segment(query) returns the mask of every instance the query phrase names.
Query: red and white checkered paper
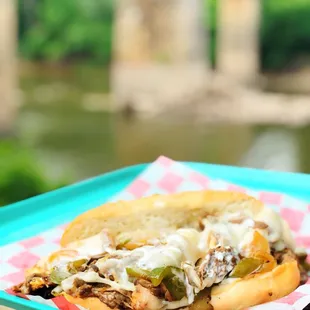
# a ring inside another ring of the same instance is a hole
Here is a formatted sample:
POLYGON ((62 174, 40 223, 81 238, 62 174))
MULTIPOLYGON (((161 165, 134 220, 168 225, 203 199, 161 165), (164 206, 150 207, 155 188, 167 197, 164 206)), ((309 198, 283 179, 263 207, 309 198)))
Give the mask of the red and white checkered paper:
MULTIPOLYGON (((310 255, 310 205, 305 202, 296 199, 283 194, 268 192, 257 192, 231 184, 221 180, 213 180, 189 168, 184 165, 162 156, 151 165, 128 187, 111 200, 128 200, 151 195, 157 193, 163 194, 194 190, 210 189, 240 191, 244 192, 261 200, 269 207, 279 212, 283 218, 287 220, 294 235, 298 246, 305 247, 310 255)), ((66 225, 65 225, 46 231, 36 237, 5 246, 0 248, 0 289, 6 289, 8 293, 12 293, 8 288, 22 281, 24 276, 24 269, 29 267, 36 263, 38 259, 51 253, 59 248, 59 241, 66 225)), ((310 303, 310 280, 308 283, 300 287, 288 296, 277 301, 250 308, 254 310, 301 310, 310 303)), ((27 299, 63 310, 83 309, 82 308, 68 303, 63 297, 58 297, 51 300, 45 300, 40 297, 34 296, 20 296, 27 299)))

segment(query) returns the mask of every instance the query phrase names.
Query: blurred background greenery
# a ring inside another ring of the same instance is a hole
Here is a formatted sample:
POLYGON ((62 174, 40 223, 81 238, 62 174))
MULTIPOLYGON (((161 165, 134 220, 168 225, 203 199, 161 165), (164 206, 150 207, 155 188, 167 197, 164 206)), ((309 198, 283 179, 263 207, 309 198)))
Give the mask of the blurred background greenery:
MULTIPOLYGON (((19 0, 19 46, 20 54, 23 58, 36 61, 69 62, 84 61, 101 65, 110 63, 112 54, 112 46, 113 0, 102 1, 88 0, 87 4, 82 0, 43 0, 39 1, 19 0)), ((310 15, 310 6, 307 0, 284 1, 280 0, 262 0, 261 52, 261 65, 264 70, 284 70, 292 59, 308 58, 309 63, 310 37, 310 23, 307 19, 310 15)), ((205 1, 205 7, 207 11, 205 24, 208 28, 210 33, 210 58, 214 67, 216 62, 217 4, 217 0, 205 1)))
MULTIPOLYGON (((243 165, 266 168, 265 161, 271 158, 287 155, 279 169, 306 172, 310 172, 310 161, 308 155, 310 131, 309 126, 299 128, 221 124, 196 126, 189 121, 178 122, 158 120, 130 120, 103 109, 97 109, 96 98, 109 103, 109 70, 112 58, 114 9, 112 0, 99 1, 95 0, 18 0, 18 63, 20 111, 17 118, 15 136, 3 138, 0 144, 0 205, 6 205, 118 167, 153 160, 162 153, 175 159, 213 162, 222 164, 243 165), (270 135, 275 138, 252 156, 253 147, 270 135), (273 141, 277 141, 277 147, 272 149, 273 141)), ((260 39, 261 71, 279 73, 310 66, 310 2, 306 0, 263 0, 260 39)), ((212 65, 216 69, 217 15, 218 0, 205 1, 205 25, 209 33, 208 56, 212 65)))
POLYGON ((54 61, 52 62, 67 61, 86 60, 91 63, 104 64, 109 64, 111 57, 112 39, 113 6, 111 0, 101 1, 90 0, 86 2, 82 0, 57 0, 27 1, 19 0, 19 28, 20 52, 22 56, 28 59, 33 60, 54 61))
POLYGON ((21 147, 21 145, 12 141, 8 141, 0 143, 0 154, 1 162, 6 164, 1 165, 0 174, 0 206, 1 206, 38 195, 45 192, 59 188, 67 184, 68 180, 64 180, 56 182, 51 181, 44 173, 43 171, 35 160, 30 151, 26 148, 21 147))

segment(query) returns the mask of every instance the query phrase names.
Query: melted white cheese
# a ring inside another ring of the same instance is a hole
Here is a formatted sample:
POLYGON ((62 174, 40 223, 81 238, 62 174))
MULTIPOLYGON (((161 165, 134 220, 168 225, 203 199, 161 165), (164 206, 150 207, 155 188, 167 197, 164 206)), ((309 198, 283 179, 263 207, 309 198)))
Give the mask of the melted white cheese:
POLYGON ((285 245, 289 246, 292 250, 294 250, 296 246, 289 227, 288 226, 287 222, 282 219, 275 211, 269 208, 265 207, 255 218, 256 221, 261 221, 265 223, 269 226, 268 230, 269 232, 268 237, 268 241, 271 243, 275 243, 279 241, 283 241, 285 245))
MULTIPOLYGON (((240 223, 232 223, 227 221, 234 219, 239 219, 233 214, 226 214, 222 217, 209 217, 203 220, 205 228, 201 236, 199 244, 200 249, 204 250, 208 250, 208 241, 212 233, 217 239, 219 245, 227 246, 228 245, 234 247, 239 251, 246 244, 251 243, 251 236, 253 236, 253 231, 257 231, 267 239, 277 250, 281 250, 288 246, 294 250, 295 248, 295 243, 287 223, 274 211, 268 208, 264 208, 255 218, 256 219, 247 218, 240 223), (255 221, 259 221, 267 224, 269 229, 262 229, 254 228, 255 221)), ((238 213, 239 218, 243 217, 238 213)))
POLYGON ((68 248, 73 249, 79 252, 80 255, 91 256, 89 257, 101 254, 107 252, 109 253, 112 252, 112 243, 109 237, 107 232, 103 231, 102 232, 89 238, 77 241, 72 243, 68 245, 68 248))
POLYGON ((281 218, 282 228, 282 234, 281 232, 282 239, 281 239, 285 245, 289 246, 292 250, 295 250, 296 248, 296 244, 292 234, 290 228, 288 224, 285 220, 281 218))
POLYGON ((117 283, 123 288, 132 286, 132 284, 129 280, 129 278, 126 271, 126 267, 134 265, 138 260, 141 255, 127 251, 116 251, 115 254, 121 257, 117 258, 113 258, 105 260, 98 260, 95 265, 99 268, 100 272, 108 278, 111 274, 117 283))
POLYGON ((130 291, 134 291, 135 287, 134 284, 129 282, 125 284, 115 283, 117 282, 113 281, 100 277, 96 272, 92 271, 87 271, 89 272, 80 272, 62 281, 61 284, 62 289, 66 292, 70 290, 73 286, 73 283, 76 278, 83 280, 88 283, 101 283, 109 285, 113 288, 118 289, 124 289, 130 291))
POLYGON ((184 273, 180 273, 179 278, 181 278, 181 280, 183 276, 184 281, 183 279, 186 289, 186 294, 188 301, 189 304, 192 304, 194 302, 195 294, 195 288, 190 284, 188 279, 185 275, 184 273))
POLYGON ((182 252, 179 248, 167 245, 162 245, 158 246, 147 246, 134 250, 138 253, 142 254, 142 256, 135 265, 142 269, 152 270, 153 269, 165 266, 172 266, 177 267, 181 264, 183 256, 182 252))
POLYGON ((245 233, 243 237, 240 241, 238 245, 238 249, 240 250, 246 247, 246 245, 250 244, 253 240, 254 234, 254 230, 251 229, 246 232, 245 233))
POLYGON ((197 246, 199 241, 200 233, 193 229, 180 229, 175 233, 166 237, 166 245, 146 246, 133 250, 130 255, 140 258, 135 262, 131 262, 136 266, 142 269, 150 270, 166 266, 180 267, 183 261, 188 260, 192 262, 196 262, 201 255, 201 253, 197 246))
MULTIPOLYGON (((264 208, 262 212, 257 215, 255 219, 247 218, 240 223, 231 223, 230 220, 234 220, 242 218, 247 212, 228 213, 220 217, 209 217, 203 220, 205 229, 201 232, 190 228, 180 229, 173 233, 162 237, 164 240, 155 239, 153 245, 147 245, 130 251, 126 250, 121 251, 112 249, 113 245, 108 237, 107 233, 103 232, 97 235, 70 245, 70 248, 76 249, 81 257, 85 256, 92 256, 106 252, 111 254, 113 258, 98 260, 96 265, 107 278, 103 278, 93 271, 81 272, 70 277, 61 282, 61 286, 64 291, 68 291, 73 285, 74 279, 78 278, 90 283, 104 283, 116 289, 124 289, 130 291, 136 290, 134 284, 130 282, 126 271, 126 267, 136 267, 149 270, 166 266, 181 267, 184 262, 188 262, 193 265, 201 257, 203 257, 210 247, 210 236, 215 236, 218 245, 234 247, 238 251, 247 244, 252 242, 253 232, 257 230, 277 248, 275 249, 281 249, 287 245, 294 249, 294 242, 286 223, 272 210, 264 208), (270 229, 254 229, 255 221, 265 222, 270 229), (113 276, 115 281, 108 280, 109 275, 113 276)), ((165 309, 174 309, 187 306, 193 302, 195 294, 197 291, 189 282, 183 273, 179 275, 183 280, 186 287, 186 297, 179 301, 169 302, 163 301, 165 309)), ((229 283, 238 279, 224 279, 223 283, 229 283)), ((60 264, 67 263, 67 259, 60 264)), ((161 207, 159 202, 157 207, 161 207)), ((211 243, 211 247, 216 246, 211 243)))
POLYGON ((194 229, 179 229, 176 233, 168 236, 167 239, 167 244, 173 246, 174 246, 182 251, 185 259, 186 261, 195 262, 200 258, 202 254, 198 246, 201 234, 196 230, 194 229))
POLYGON ((213 218, 203 219, 203 223, 206 229, 202 233, 201 241, 199 245, 201 249, 208 250, 208 240, 210 233, 214 234, 218 241, 218 245, 225 246, 231 246, 239 250, 241 248, 244 239, 248 232, 253 230, 254 223, 253 220, 247 220, 241 223, 236 223, 224 222, 218 219, 213 218))
POLYGON ((65 252, 63 255, 61 254, 51 261, 46 262, 47 266, 48 269, 51 270, 55 267, 64 272, 68 272, 67 266, 70 262, 82 259, 84 259, 88 260, 88 257, 79 255, 74 257, 66 255, 65 256, 65 252))
MULTIPOLYGON (((200 256, 200 252, 197 247, 200 234, 193 229, 181 229, 167 238, 167 244, 156 246, 146 246, 130 251, 115 251, 112 253, 115 258, 97 260, 96 265, 102 273, 108 276, 112 274, 116 281, 112 281, 99 277, 97 273, 90 271, 92 272, 79 273, 63 281, 62 286, 65 291, 72 288, 74 279, 78 278, 91 283, 95 282, 108 284, 115 288, 120 288, 128 290, 134 290, 134 285, 130 282, 126 271, 126 267, 133 266, 149 270, 166 266, 182 267, 181 266, 182 261, 189 260, 194 263, 200 256)), ((187 291, 191 301, 194 298, 193 289, 187 282, 187 291)))

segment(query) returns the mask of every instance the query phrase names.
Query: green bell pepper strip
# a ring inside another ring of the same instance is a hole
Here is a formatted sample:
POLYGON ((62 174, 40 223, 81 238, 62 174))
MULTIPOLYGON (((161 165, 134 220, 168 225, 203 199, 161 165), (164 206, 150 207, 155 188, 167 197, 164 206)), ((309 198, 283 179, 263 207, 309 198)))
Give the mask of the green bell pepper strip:
POLYGON ((177 275, 173 273, 174 270, 180 272, 180 269, 175 267, 168 266, 166 267, 162 267, 151 270, 147 270, 135 267, 126 267, 126 271, 129 276, 136 278, 142 278, 150 281, 154 287, 159 286, 162 282, 166 287, 174 300, 179 300, 186 296, 186 288, 184 284, 181 280, 177 275))
POLYGON ((53 267, 53 268, 49 277, 51 282, 52 282, 59 285, 64 280, 72 275, 77 273, 79 268, 88 261, 86 260, 88 259, 81 259, 68 263, 68 265, 65 265, 60 268, 58 267, 53 267))
POLYGON ((152 285, 156 287, 156 286, 160 285, 160 284, 164 278, 173 276, 172 269, 174 267, 164 267, 156 268, 152 270, 147 270, 135 267, 127 267, 126 270, 127 274, 132 277, 137 278, 142 278, 151 281, 152 285))
POLYGON ((174 277, 170 277, 163 280, 163 282, 166 287, 174 300, 180 300, 184 297, 186 296, 186 288, 183 281, 182 282, 178 276, 172 276, 174 277))
POLYGON ((69 271, 65 271, 58 269, 60 268, 54 267, 49 277, 51 282, 52 282, 59 285, 64 280, 72 275, 69 271))
POLYGON ((230 275, 230 277, 237 278, 242 278, 256 271, 257 271, 263 266, 264 262, 262 259, 252 258, 243 258, 235 267, 232 271, 230 275))
POLYGON ((80 259, 69 263, 67 266, 68 271, 73 274, 77 273, 79 268, 88 261, 86 260, 88 259, 80 259))

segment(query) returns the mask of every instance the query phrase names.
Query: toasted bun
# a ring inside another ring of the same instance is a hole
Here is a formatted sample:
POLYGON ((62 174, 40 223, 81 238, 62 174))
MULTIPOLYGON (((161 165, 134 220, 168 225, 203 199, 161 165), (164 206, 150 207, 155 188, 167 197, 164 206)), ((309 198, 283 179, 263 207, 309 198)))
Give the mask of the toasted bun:
POLYGON ((61 245, 65 247, 70 243, 79 240, 87 238, 98 233, 103 229, 108 229, 111 234, 115 235, 126 232, 139 239, 135 232, 137 229, 143 232, 145 238, 152 237, 156 237, 156 233, 169 229, 175 229, 179 227, 186 226, 197 225, 197 217, 208 214, 213 215, 241 210, 254 218, 264 210, 264 205, 259 201, 242 193, 222 191, 197 191, 193 192, 186 192, 170 195, 156 195, 132 201, 121 201, 113 203, 108 203, 87 212, 79 216, 68 226, 61 239, 61 245))
POLYGON ((297 261, 294 260, 280 265, 269 272, 255 275, 246 279, 238 280, 234 283, 221 285, 213 288, 211 296, 212 296, 211 303, 215 310, 239 310, 256 305, 272 301, 278 299, 287 295, 296 289, 299 285, 300 277, 297 261))
MULTIPOLYGON (((78 305, 88 310, 110 310, 111 308, 107 306, 107 305, 103 303, 97 298, 92 298, 94 297, 82 299, 80 298, 75 298, 67 294, 64 294, 65 297, 70 303, 78 305)), ((118 310, 119 309, 114 308, 114 310, 118 310)))
POLYGON ((288 225, 277 213, 270 209, 265 207, 261 201, 242 193, 223 191, 201 191, 185 192, 169 195, 155 195, 136 200, 108 203, 94 209, 92 209, 77 217, 67 228, 64 233, 60 242, 63 247, 67 246, 72 242, 90 237, 97 234, 105 228, 113 238, 121 234, 126 234, 133 243, 145 243, 148 239, 157 238, 162 232, 173 231, 181 227, 189 227, 198 228, 199 224, 197 219, 210 215, 219 216, 226 213, 235 212, 239 212, 258 221, 263 221, 280 234, 285 242, 292 250, 296 246, 288 225))
MULTIPOLYGON (((124 201, 113 203, 109 203, 89 211, 77 217, 68 227, 61 240, 61 245, 65 247, 75 241, 87 238, 98 233, 103 229, 107 229, 113 237, 123 233, 128 234, 133 242, 143 242, 151 238, 157 237, 160 232, 167 231, 173 231, 181 227, 197 227, 197 218, 209 215, 219 216, 231 212, 239 212, 256 220, 263 220, 275 231, 279 232, 287 245, 294 247, 294 243, 288 225, 273 211, 265 207, 260 201, 241 193, 221 191, 201 191, 197 192, 186 192, 170 195, 156 195, 132 201, 124 201)), ((300 275, 297 262, 292 259, 278 266, 271 271, 240 279, 228 284, 221 284, 213 288, 211 294, 211 303, 215 310, 241 309, 267 302, 280 298, 290 293, 299 285, 300 275)), ((89 298, 83 299, 65 295, 68 301, 91 310, 111 309, 97 298, 89 298)), ((189 306, 191 310, 202 309, 201 304, 195 303, 189 306)))
MULTIPOLYGON (((241 310, 249 307, 268 302, 278 299, 287 295, 297 288, 300 280, 300 275, 297 263, 294 259, 278 266, 270 272, 259 274, 246 278, 237 280, 230 284, 221 284, 213 288, 211 294, 211 303, 215 310, 241 310)), ((66 294, 65 296, 68 301, 90 310, 106 310, 111 309, 97 298, 89 298, 83 299, 79 298, 75 298, 66 294)), ((197 304, 195 302, 190 306, 190 310, 203 310, 201 303, 197 304)))

